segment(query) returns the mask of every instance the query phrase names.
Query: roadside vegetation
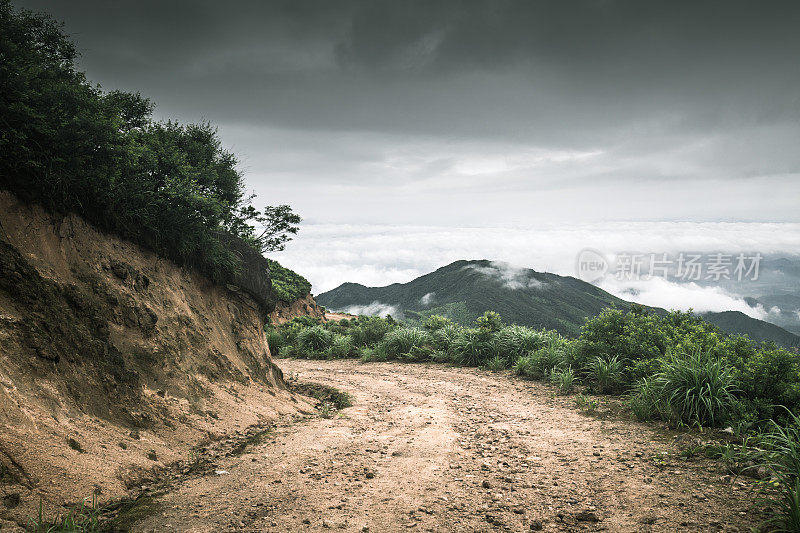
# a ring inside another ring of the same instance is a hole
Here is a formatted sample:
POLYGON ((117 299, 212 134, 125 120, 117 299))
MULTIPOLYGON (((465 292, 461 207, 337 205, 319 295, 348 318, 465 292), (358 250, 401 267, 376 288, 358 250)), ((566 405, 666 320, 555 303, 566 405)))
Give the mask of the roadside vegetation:
POLYGON ((0 188, 12 191, 23 201, 40 204, 52 212, 78 214, 95 226, 146 247, 182 265, 195 268, 217 282, 231 282, 243 269, 242 247, 258 253, 281 250, 297 231, 300 219, 287 205, 271 206, 258 210, 252 204, 254 196, 248 194, 234 155, 223 148, 215 127, 206 122, 191 125, 153 119, 154 103, 137 93, 103 90, 77 69, 78 50, 59 25, 46 15, 15 9, 9 0, 0 0, 0 125, 0 188))
POLYGON ((674 311, 664 316, 648 313, 643 307, 634 307, 630 312, 610 308, 585 322, 577 339, 566 338, 553 331, 504 324, 499 314, 487 311, 470 327, 462 327, 441 316, 430 316, 423 321, 404 325, 392 319, 366 316, 325 323, 310 317, 301 317, 266 332, 272 351, 282 357, 318 359, 357 358, 364 362, 397 361, 409 363, 433 362, 507 372, 522 378, 552 383, 563 393, 579 392, 584 402, 592 403, 584 394, 606 394, 620 397, 632 417, 641 420, 661 420, 672 427, 725 428, 745 444, 730 452, 753 469, 767 469, 771 474, 763 482, 778 495, 771 505, 780 510, 770 527, 775 530, 800 531, 800 418, 800 354, 768 343, 759 345, 742 336, 730 336, 691 313, 674 311))

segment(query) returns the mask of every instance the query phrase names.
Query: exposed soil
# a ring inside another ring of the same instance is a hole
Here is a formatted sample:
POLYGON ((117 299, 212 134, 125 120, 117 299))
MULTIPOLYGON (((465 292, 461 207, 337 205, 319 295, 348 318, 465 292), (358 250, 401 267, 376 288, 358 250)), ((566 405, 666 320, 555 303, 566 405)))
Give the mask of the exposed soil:
POLYGON ((488 531, 492 530, 597 531, 748 531, 763 519, 759 514, 752 480, 728 476, 721 463, 702 458, 680 459, 684 435, 625 420, 586 416, 575 407, 573 398, 556 395, 551 387, 480 370, 391 363, 362 364, 355 361, 319 361, 279 360, 286 377, 335 387, 352 395, 354 405, 329 418, 314 416, 275 427, 235 454, 217 454, 204 473, 176 479, 168 492, 158 498, 158 511, 136 524, 135 531, 294 531, 332 529, 351 531, 488 531))
POLYGON ((78 217, 51 214, 36 206, 23 204, 8 192, 0 191, 0 531, 25 522, 41 507, 49 518, 87 497, 96 497, 101 505, 126 496, 142 477, 186 457, 192 446, 314 408, 287 391, 279 370, 272 363, 264 335, 262 309, 244 292, 215 285, 197 273, 171 263, 138 246, 96 230, 78 217))

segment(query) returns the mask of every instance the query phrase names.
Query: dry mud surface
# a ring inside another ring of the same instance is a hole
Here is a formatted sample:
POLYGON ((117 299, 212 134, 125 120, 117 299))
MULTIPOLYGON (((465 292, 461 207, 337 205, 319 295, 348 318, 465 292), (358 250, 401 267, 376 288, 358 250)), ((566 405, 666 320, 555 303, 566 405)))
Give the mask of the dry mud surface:
POLYGON ((581 414, 570 397, 555 396, 552 387, 479 370, 427 365, 333 361, 277 360, 288 378, 331 385, 351 394, 355 404, 332 418, 314 416, 278 426, 240 456, 216 458, 207 473, 178 482, 161 498, 161 510, 136 524, 136 531, 315 531, 327 529, 349 531, 748 531, 760 522, 752 479, 728 477, 719 463, 705 459, 680 460, 677 434, 625 420, 602 420, 581 414))

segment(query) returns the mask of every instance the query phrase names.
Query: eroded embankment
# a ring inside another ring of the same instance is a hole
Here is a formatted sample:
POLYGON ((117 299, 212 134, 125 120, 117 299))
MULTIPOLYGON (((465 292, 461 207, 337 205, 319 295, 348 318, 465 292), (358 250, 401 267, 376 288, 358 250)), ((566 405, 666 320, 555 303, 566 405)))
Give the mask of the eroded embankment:
POLYGON ((311 408, 286 390, 280 371, 272 363, 263 332, 262 312, 247 294, 214 285, 202 276, 179 267, 131 243, 97 231, 77 217, 51 215, 37 207, 20 204, 14 196, 0 190, 0 519, 23 523, 42 498, 47 513, 59 511, 61 505, 98 493, 101 501, 121 497, 143 472, 186 457, 192 446, 248 426, 268 423, 281 415, 311 408))

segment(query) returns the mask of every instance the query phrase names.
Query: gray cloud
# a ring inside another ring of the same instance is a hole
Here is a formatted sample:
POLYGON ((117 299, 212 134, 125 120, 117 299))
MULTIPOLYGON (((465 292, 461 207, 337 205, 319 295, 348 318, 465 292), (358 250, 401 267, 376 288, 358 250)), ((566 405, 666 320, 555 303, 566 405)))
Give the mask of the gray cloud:
POLYGON ((212 1, 130 2, 21 0, 18 5, 46 10, 64 22, 83 52, 82 63, 90 78, 109 88, 137 90, 157 101, 157 114, 186 121, 208 119, 219 125, 224 142, 239 155, 250 186, 265 203, 289 202, 310 221, 482 226, 581 220, 734 220, 797 221, 797 200, 800 196, 800 40, 800 2, 588 0, 576 3, 519 0, 397 1, 384 0, 236 2, 224 5, 212 1))

